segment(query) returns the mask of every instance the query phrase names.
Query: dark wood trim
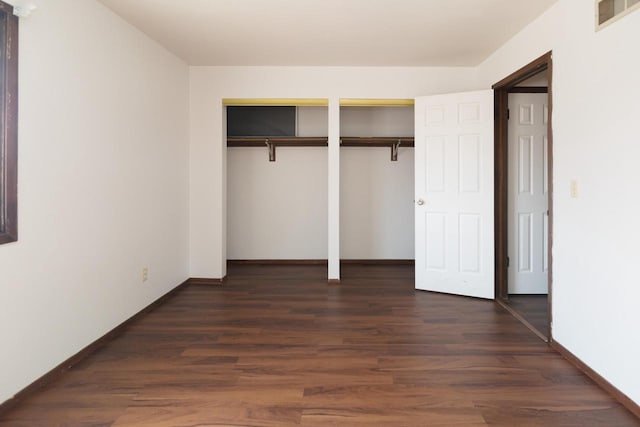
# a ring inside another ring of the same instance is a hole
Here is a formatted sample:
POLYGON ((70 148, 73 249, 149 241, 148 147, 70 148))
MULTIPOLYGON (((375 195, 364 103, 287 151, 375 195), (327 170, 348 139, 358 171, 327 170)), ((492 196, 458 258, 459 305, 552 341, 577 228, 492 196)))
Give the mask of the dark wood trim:
POLYGON ((494 90, 494 133, 495 137, 494 146, 494 161, 495 175, 494 180, 495 250, 495 294, 497 299, 502 300, 506 299, 508 295, 507 279, 508 233, 507 235, 508 211, 507 197, 508 191, 508 158, 507 143, 508 133, 505 129, 505 124, 508 120, 508 92, 504 90, 494 90))
POLYGON ((2 12, 13 15, 13 6, 5 2, 0 0, 0 12, 2 12))
POLYGON ((548 163, 548 208, 549 212, 548 219, 548 291, 548 335, 550 344, 553 340, 552 328, 553 320, 552 300, 553 298, 553 261, 552 251, 553 245, 554 215, 553 195, 554 193, 554 184, 553 173, 554 169, 553 144, 554 139, 553 126, 553 68, 552 51, 546 55, 547 64, 548 96, 548 133, 547 137, 548 141, 547 147, 548 163))
POLYGON ((556 341, 552 341, 551 347, 590 378, 600 387, 609 393, 615 399, 638 418, 640 418, 640 405, 634 401, 616 387, 609 382, 566 348, 556 341))
POLYGON ((17 213, 18 199, 17 181, 18 175, 17 165, 18 153, 18 37, 19 19, 13 13, 13 7, 5 2, 0 2, 0 27, 3 31, 4 43, 0 47, 3 51, 0 56, 4 61, 3 66, 5 70, 4 93, 0 101, 0 152, 5 154, 0 159, 3 163, 0 166, 0 183, 6 192, 0 189, 0 244, 18 241, 18 217, 17 213))
MULTIPOLYGON (((492 86, 492 89, 496 90, 513 88, 522 82, 547 69, 552 60, 552 52, 547 52, 547 53, 536 59, 498 82, 492 86)), ((549 86, 551 89, 551 82, 549 82, 549 86)))
POLYGON ((246 264, 255 265, 327 265, 328 261, 325 259, 251 259, 249 260, 227 260, 227 265, 248 265, 246 264))
POLYGON ((553 341, 552 324, 553 265, 552 260, 553 232, 553 116, 553 75, 552 52, 548 52, 493 85, 494 92, 495 136, 494 154, 495 158, 495 284, 496 299, 508 306, 507 260, 508 252, 508 213, 507 199, 508 195, 508 94, 520 83, 537 74, 545 72, 548 83, 548 133, 547 137, 549 197, 548 263, 549 267, 548 272, 548 326, 547 335, 549 343, 553 341))
POLYGON ((548 343, 549 341, 548 337, 544 335, 544 333, 540 331, 534 326, 525 318, 502 299, 496 299, 496 302, 503 308, 516 318, 543 341, 548 343))
POLYGON ((157 307, 165 302, 182 289, 190 284, 191 279, 187 279, 179 285, 156 300, 123 322, 107 333, 88 345, 77 353, 67 359, 23 389, 11 398, 0 404, 0 415, 4 414, 14 407, 26 398, 52 382, 58 378, 74 366, 104 346, 122 333, 132 324, 157 307))
POLYGON ((341 281, 340 279, 328 279, 328 285, 340 285, 341 281))
POLYGON ((189 280, 189 284, 192 285, 222 285, 226 280, 226 276, 225 276, 221 278, 190 278, 189 280))
POLYGON ((548 87, 535 87, 531 86, 533 87, 515 87, 512 88, 507 92, 512 93, 548 93, 548 87))
POLYGON ((341 264, 350 265, 415 265, 415 260, 411 259, 340 259, 341 264))

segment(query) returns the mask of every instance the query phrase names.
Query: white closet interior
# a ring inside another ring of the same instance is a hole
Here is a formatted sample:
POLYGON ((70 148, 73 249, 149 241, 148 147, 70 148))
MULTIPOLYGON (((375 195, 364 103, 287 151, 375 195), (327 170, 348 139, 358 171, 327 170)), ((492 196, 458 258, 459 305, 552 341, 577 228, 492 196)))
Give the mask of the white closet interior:
MULTIPOLYGON (((265 136, 239 142, 238 138, 227 137, 227 256, 228 260, 322 260, 328 258, 328 155, 326 146, 305 146, 295 147, 276 145, 270 162, 268 142, 280 139, 265 136)), ((412 105, 396 106, 340 106, 340 258, 346 260, 414 260, 414 155, 413 150, 414 110, 412 105), (387 140, 359 140, 368 137, 382 138, 387 140)), ((326 106, 298 106, 296 112, 296 138, 319 137, 325 145, 328 132, 328 110, 326 106)))
MULTIPOLYGON (((326 147, 276 147, 276 161, 270 161, 267 146, 261 142, 261 146, 227 147, 227 259, 232 260, 327 259, 328 222, 327 215, 328 184, 326 147)), ((328 112, 326 106, 298 106, 296 117, 296 137, 326 137, 328 130, 328 112)))
MULTIPOLYGON (((340 154, 340 257, 346 260, 401 260, 414 259, 414 149, 401 144, 397 153, 397 161, 391 161, 391 147, 364 146, 360 147, 342 146, 340 154)), ((391 137, 414 137, 414 106, 342 106, 340 110, 340 134, 342 138, 391 137)))

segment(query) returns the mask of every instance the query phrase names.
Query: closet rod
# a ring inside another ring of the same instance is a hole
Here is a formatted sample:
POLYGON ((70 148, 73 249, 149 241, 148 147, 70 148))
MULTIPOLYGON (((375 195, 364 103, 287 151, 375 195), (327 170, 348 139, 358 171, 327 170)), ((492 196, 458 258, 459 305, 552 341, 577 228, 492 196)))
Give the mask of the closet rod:
MULTIPOLYGON (((276 155, 276 147, 324 147, 328 145, 328 137, 227 137, 227 147, 260 147, 267 146, 269 150, 269 161, 275 161, 276 155)), ((340 141, 340 145, 346 147, 389 147, 391 150, 391 161, 397 161, 399 147, 414 147, 414 137, 342 137, 340 141)))
POLYGON ((414 137, 341 137, 341 145, 351 147, 387 147, 400 142, 401 146, 408 147, 414 147, 414 137))
POLYGON ((398 157, 398 152, 400 147, 414 147, 414 137, 343 137, 341 140, 341 146, 350 147, 390 147, 391 153, 391 161, 397 161, 398 157))
POLYGON ((279 146, 315 147, 320 146, 327 146, 328 137, 227 137, 227 147, 261 147, 269 143, 279 146))
POLYGON ((328 146, 328 137, 227 137, 227 147, 262 147, 267 146, 269 153, 269 161, 273 163, 276 159, 276 147, 324 147, 328 146))

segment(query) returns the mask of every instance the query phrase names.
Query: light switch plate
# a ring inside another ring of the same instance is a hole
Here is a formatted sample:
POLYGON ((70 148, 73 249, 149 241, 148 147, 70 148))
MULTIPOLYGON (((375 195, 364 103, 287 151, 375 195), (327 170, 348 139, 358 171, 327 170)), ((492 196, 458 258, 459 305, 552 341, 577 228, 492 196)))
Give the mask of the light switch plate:
POLYGON ((578 184, 577 180, 571 180, 570 183, 570 197, 573 198, 577 198, 578 196, 578 184))

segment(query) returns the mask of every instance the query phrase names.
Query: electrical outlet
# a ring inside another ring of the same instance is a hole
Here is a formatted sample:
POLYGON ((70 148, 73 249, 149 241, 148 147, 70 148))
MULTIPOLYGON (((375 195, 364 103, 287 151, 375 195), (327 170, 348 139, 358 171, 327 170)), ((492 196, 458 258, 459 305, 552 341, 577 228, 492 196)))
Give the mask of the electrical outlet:
POLYGON ((147 267, 144 267, 142 270, 142 281, 143 283, 147 281, 148 279, 148 274, 149 272, 147 267))

